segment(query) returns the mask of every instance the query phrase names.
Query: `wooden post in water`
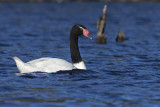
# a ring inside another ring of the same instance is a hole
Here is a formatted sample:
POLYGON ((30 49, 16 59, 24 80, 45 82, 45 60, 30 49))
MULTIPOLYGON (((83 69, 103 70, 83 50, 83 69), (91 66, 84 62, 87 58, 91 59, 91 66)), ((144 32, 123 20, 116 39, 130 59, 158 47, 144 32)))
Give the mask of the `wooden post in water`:
POLYGON ((116 40, 116 42, 123 42, 124 40, 128 40, 128 38, 125 38, 125 36, 124 32, 120 30, 118 33, 116 40))
POLYGON ((107 5, 105 5, 102 11, 102 15, 98 21, 97 24, 97 31, 98 29, 97 34, 96 43, 101 44, 105 44, 106 43, 107 35, 104 34, 104 32, 106 24, 106 17, 107 5))

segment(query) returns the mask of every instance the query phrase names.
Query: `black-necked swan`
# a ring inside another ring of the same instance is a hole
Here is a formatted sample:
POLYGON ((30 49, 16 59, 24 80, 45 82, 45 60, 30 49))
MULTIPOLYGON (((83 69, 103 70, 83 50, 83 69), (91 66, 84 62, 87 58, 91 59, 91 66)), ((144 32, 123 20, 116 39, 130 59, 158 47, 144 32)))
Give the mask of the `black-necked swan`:
POLYGON ((13 58, 16 63, 17 67, 20 72, 21 73, 25 73, 38 72, 55 73, 58 71, 65 70, 79 69, 83 69, 86 70, 86 67, 83 61, 82 60, 79 50, 78 45, 78 36, 83 35, 91 39, 93 39, 89 36, 89 32, 84 25, 77 24, 73 26, 70 32, 70 51, 71 55, 72 63, 70 63, 67 61, 62 59, 56 58, 48 58, 50 57, 41 58, 30 61, 26 63, 25 63, 20 59, 17 57, 15 57, 13 58))

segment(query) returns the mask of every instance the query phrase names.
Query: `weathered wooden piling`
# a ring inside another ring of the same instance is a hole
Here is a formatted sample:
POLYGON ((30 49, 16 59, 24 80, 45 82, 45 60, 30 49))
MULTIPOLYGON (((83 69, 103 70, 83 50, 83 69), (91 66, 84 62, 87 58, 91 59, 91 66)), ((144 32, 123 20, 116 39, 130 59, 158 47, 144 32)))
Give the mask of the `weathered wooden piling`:
POLYGON ((102 11, 102 15, 98 21, 97 24, 97 34, 96 43, 101 44, 105 44, 106 43, 107 35, 104 34, 104 32, 106 24, 106 20, 107 18, 106 17, 107 5, 105 5, 102 11))
POLYGON ((120 30, 118 33, 116 40, 116 42, 123 42, 124 40, 128 40, 128 38, 125 38, 125 36, 124 32, 120 30))

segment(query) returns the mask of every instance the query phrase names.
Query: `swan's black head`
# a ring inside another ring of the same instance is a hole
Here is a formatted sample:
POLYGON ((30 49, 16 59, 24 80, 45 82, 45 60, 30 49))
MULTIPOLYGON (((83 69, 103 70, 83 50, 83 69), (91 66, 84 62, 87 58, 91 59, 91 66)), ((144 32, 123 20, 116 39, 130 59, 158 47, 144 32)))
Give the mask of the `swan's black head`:
POLYGON ((73 26, 71 30, 71 34, 72 33, 77 36, 78 34, 78 36, 83 35, 91 39, 93 38, 89 36, 89 32, 85 26, 80 24, 77 24, 73 26))

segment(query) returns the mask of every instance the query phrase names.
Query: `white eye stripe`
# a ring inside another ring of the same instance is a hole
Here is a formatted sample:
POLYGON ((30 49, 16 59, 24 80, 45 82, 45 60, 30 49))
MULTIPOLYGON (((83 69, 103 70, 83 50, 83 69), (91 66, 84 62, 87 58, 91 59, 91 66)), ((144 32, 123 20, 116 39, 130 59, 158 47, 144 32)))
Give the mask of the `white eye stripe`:
POLYGON ((78 26, 82 31, 84 28, 80 26, 78 26))

